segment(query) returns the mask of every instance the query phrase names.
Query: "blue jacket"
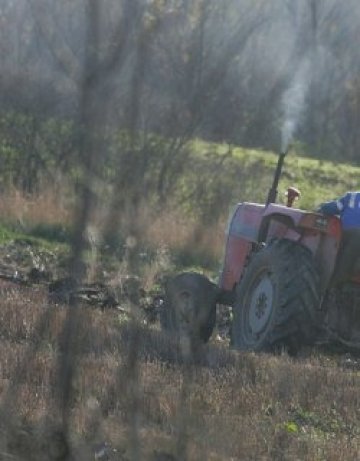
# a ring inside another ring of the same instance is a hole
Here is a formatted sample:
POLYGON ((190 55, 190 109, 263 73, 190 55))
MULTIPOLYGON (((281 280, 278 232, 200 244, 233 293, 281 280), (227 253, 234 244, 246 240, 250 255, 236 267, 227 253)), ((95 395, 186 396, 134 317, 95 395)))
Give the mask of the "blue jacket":
POLYGON ((339 215, 341 220, 343 229, 360 228, 360 190, 355 192, 348 192, 342 197, 337 200, 332 201, 321 204, 319 208, 319 211, 325 214, 330 215, 339 215))

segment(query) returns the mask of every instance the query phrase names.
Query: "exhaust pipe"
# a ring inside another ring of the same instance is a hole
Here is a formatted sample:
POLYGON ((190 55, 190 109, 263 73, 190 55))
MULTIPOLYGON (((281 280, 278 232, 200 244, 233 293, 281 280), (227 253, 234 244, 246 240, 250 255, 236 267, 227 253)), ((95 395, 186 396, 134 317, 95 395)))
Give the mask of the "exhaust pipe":
POLYGON ((288 152, 288 147, 284 152, 280 152, 274 177, 272 186, 269 191, 266 203, 266 206, 270 204, 271 203, 275 203, 276 201, 277 196, 278 192, 278 186, 284 162, 285 157, 288 152))

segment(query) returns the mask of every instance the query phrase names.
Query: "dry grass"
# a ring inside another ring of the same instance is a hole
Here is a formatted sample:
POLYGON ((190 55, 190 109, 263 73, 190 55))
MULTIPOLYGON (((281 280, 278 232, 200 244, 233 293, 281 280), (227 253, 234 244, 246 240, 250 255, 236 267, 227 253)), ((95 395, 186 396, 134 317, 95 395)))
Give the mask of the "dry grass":
POLYGON ((224 242, 224 234, 226 226, 226 217, 224 217, 214 224, 207 226, 199 226, 198 222, 194 219, 187 218, 181 213, 173 209, 171 210, 166 209, 149 220, 144 229, 146 229, 146 238, 158 246, 165 244, 171 248, 179 251, 189 248, 200 251, 207 252, 211 257, 218 258, 222 254, 224 242))
MULTIPOLYGON (((156 211, 147 203, 142 203, 137 211, 129 210, 122 210, 122 217, 119 231, 124 239, 131 234, 128 225, 131 220, 133 228, 138 229, 141 241, 136 243, 141 247, 145 245, 155 248, 167 249, 174 253, 185 255, 188 261, 207 261, 211 264, 222 257, 227 216, 223 217, 213 224, 208 226, 201 225, 194 219, 185 217, 183 212, 172 207, 156 211)), ((31 229, 39 225, 48 226, 56 225, 65 226, 71 226, 74 210, 74 204, 69 198, 69 187, 63 184, 59 185, 54 184, 43 187, 40 194, 26 195, 12 186, 0 195, 0 222, 15 224, 26 230, 31 229)), ((91 222, 88 227, 88 238, 94 253, 91 257, 96 259, 99 255, 97 246, 101 243, 104 223, 110 210, 100 201, 92 211, 91 222)))
MULTIPOLYGON (((70 442, 75 459, 94 459, 95 444, 105 441, 112 447, 114 459, 133 460, 132 433, 136 429, 141 459, 148 460, 174 459, 203 460, 354 460, 360 458, 360 366, 356 360, 322 354, 318 351, 309 351, 302 358, 292 359, 287 356, 240 354, 229 351, 227 345, 213 341, 204 351, 196 366, 188 365, 182 360, 176 345, 160 334, 156 326, 133 327, 114 311, 100 311, 88 308, 79 308, 80 321, 74 353, 75 373, 71 397, 70 442), (134 375, 138 383, 134 389, 134 375), (132 346, 137 348, 134 356, 132 346), (137 417, 134 424, 134 410, 137 417), (181 457, 175 457, 181 451, 181 457)), ((65 306, 49 306, 43 290, 2 287, 0 313, 0 399, 2 439, 1 459, 32 460, 67 459, 59 453, 63 448, 58 430, 61 412, 58 406, 57 393, 59 380, 58 365, 63 353, 62 332, 66 311, 65 306)))
POLYGON ((71 217, 71 208, 66 198, 68 194, 64 185, 59 186, 52 184, 41 188, 41 193, 30 195, 25 194, 13 187, 7 189, 0 194, 0 219, 7 222, 16 223, 29 226, 36 225, 40 223, 55 224, 69 224, 71 217))

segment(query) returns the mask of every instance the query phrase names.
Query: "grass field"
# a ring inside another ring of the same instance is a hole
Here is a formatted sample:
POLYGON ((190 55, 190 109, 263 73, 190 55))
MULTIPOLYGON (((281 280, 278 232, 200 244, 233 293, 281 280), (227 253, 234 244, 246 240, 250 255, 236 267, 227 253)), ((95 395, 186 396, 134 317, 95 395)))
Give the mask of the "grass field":
MULTIPOLYGON (((349 190, 358 190, 360 186, 360 167, 344 163, 336 163, 324 160, 320 160, 304 156, 295 147, 290 149, 285 159, 282 178, 279 187, 279 200, 284 201, 282 194, 289 185, 299 188, 302 193, 302 197, 298 204, 301 209, 312 209, 322 201, 328 200, 349 190)), ((263 202, 270 187, 273 173, 276 167, 278 154, 271 152, 245 149, 237 147, 230 147, 226 145, 210 144, 199 140, 194 142, 194 149, 201 157, 214 152, 218 155, 225 156, 230 152, 235 164, 239 165, 239 172, 256 172, 255 181, 250 178, 252 187, 247 187, 242 191, 240 182, 238 186, 241 200, 263 202)))
MULTIPOLYGON (((157 320, 152 321, 114 309, 102 309, 80 305, 75 314, 74 330, 68 331, 69 308, 62 304, 54 305, 49 302, 46 284, 24 286, 0 280, 0 459, 31 461, 110 459, 126 461, 235 461, 295 460, 308 461, 344 461, 360 459, 360 358, 339 350, 305 349, 299 357, 234 352, 229 349, 228 340, 215 332, 194 365, 172 339, 162 334, 157 320), (65 383, 70 369, 73 378, 70 387, 65 383), (62 432, 61 423, 66 420, 68 433, 62 432)), ((145 289, 151 289, 163 272, 178 270, 191 266, 214 276, 220 263, 229 206, 240 200, 263 202, 269 189, 277 158, 273 153, 253 151, 194 141, 195 164, 181 181, 177 192, 181 205, 153 213, 145 206, 138 210, 137 217, 144 232, 139 247, 138 274, 145 289), (197 213, 202 205, 215 212, 216 220, 197 213), (206 187, 200 188, 198 171, 202 172, 206 187)), ((71 233, 72 202, 68 199, 69 191, 47 191, 31 198, 11 189, 2 195, 0 201, 0 263, 22 264, 17 247, 7 246, 14 240, 26 245, 35 265, 41 262, 41 249, 53 265, 60 254, 65 253, 71 233)), ((358 176, 360 169, 350 165, 338 165, 298 156, 292 151, 287 158, 279 192, 284 191, 289 184, 302 190, 301 208, 312 209, 319 203, 359 186, 358 176)), ((107 254, 99 259, 94 273, 108 273, 114 281, 125 268, 121 252, 112 246, 107 254)), ((126 239, 126 235, 119 235, 118 246, 126 239)), ((123 306, 137 313, 136 307, 130 305, 123 306)))

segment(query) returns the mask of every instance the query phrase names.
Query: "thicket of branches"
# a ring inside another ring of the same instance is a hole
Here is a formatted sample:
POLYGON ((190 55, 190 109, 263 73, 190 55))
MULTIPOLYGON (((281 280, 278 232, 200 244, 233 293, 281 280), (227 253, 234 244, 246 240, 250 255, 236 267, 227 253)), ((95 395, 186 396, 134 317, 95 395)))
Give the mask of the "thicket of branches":
POLYGON ((284 121, 284 94, 295 85, 303 94, 296 111, 297 138, 306 152, 317 157, 358 162, 360 98, 359 73, 360 58, 357 45, 359 6, 355 1, 297 1, 277 0, 272 2, 241 0, 218 2, 213 0, 105 1, 91 10, 87 1, 57 2, 50 0, 5 0, 0 8, 2 68, 0 87, 1 179, 4 186, 9 180, 30 193, 36 189, 42 172, 53 175, 61 171, 78 177, 83 166, 84 139, 96 151, 85 162, 87 168, 107 182, 117 175, 118 190, 131 189, 134 203, 141 196, 153 194, 163 202, 168 197, 184 170, 191 168, 190 154, 186 141, 196 136, 218 141, 268 149, 279 149, 281 127, 284 121), (300 82, 295 79, 306 62, 300 82))

